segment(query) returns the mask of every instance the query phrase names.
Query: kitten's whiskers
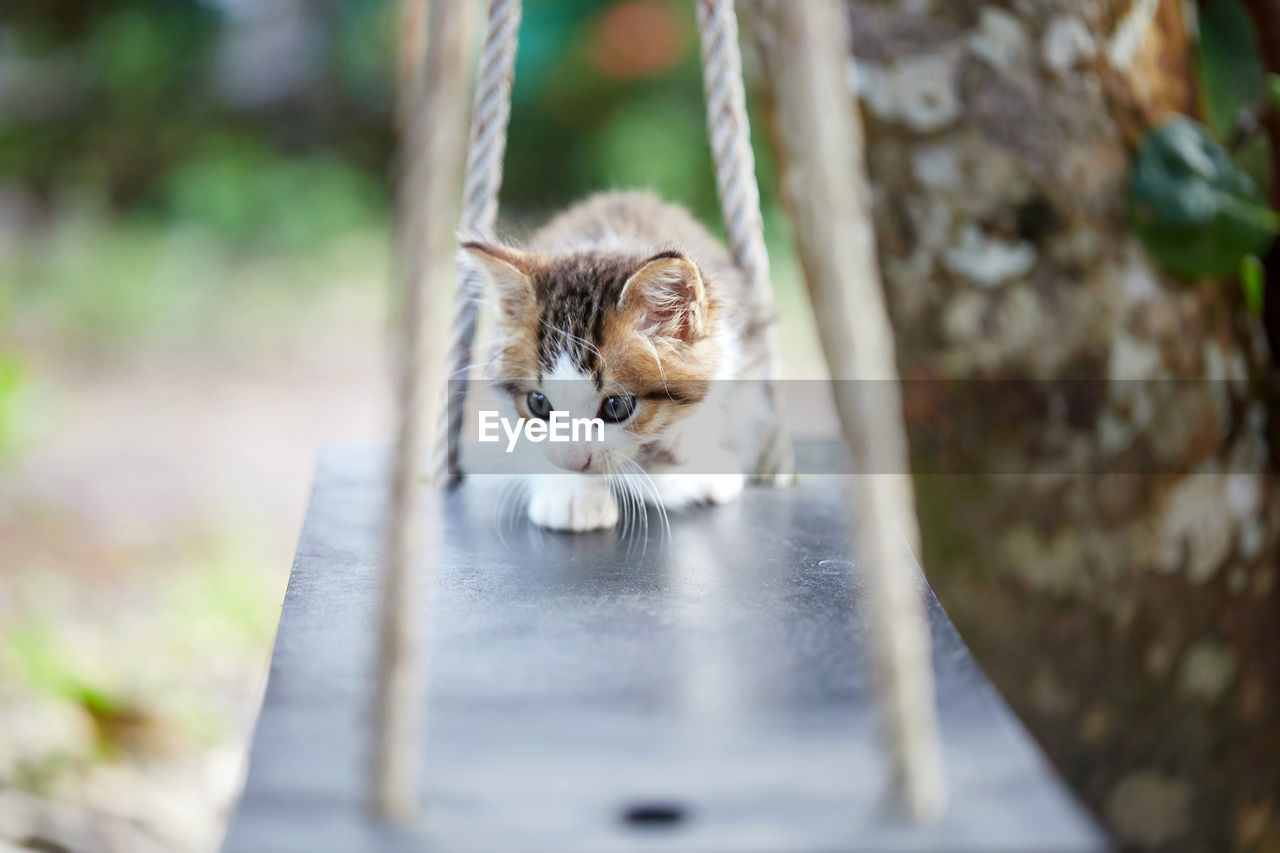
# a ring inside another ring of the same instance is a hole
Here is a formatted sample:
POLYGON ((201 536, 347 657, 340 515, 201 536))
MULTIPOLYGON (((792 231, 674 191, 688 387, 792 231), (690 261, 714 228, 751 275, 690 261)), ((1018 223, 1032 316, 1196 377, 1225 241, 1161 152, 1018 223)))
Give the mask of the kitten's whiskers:
MULTIPOLYGON (((658 490, 650 475, 637 462, 623 455, 617 455, 618 459, 638 482, 640 486, 651 499, 654 506, 658 513, 662 525, 660 529, 669 542, 671 533, 668 515, 658 490)), ((634 482, 630 485, 635 486, 634 482)))

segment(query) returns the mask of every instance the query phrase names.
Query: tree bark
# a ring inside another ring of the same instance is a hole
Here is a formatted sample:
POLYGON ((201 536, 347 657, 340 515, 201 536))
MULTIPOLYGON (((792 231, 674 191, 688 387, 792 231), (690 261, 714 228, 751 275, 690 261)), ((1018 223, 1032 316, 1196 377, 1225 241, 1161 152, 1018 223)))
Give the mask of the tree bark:
POLYGON ((952 385, 946 400, 905 389, 916 470, 936 469, 948 436, 983 435, 966 473, 916 476, 927 570, 949 612, 987 670, 1061 770, 1121 841, 1149 849, 1273 848, 1280 836, 1280 652, 1276 557, 1280 507, 1268 468, 1265 342, 1231 285, 1173 280, 1155 269, 1127 226, 1123 193, 1132 151, 1147 130, 1172 113, 1194 111, 1186 29, 1177 0, 986 2, 979 0, 850 0, 848 5, 868 147, 879 253, 904 379, 983 380, 1012 377, 1032 380, 1037 407, 993 434, 988 385, 952 385), (1080 396, 1068 393, 1064 378, 1097 380, 1080 396))

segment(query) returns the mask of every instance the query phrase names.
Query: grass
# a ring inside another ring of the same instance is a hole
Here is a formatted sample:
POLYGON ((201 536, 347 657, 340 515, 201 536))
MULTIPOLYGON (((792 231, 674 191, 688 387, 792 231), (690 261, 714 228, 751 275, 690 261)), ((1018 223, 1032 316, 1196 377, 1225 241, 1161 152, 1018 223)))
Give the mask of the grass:
POLYGON ((21 605, 5 615, 0 633, 0 669, 10 701, 25 693, 34 705, 62 704, 85 713, 95 726, 99 758, 116 758, 129 751, 155 752, 156 745, 176 738, 211 743, 228 736, 239 722, 236 704, 225 699, 247 671, 259 668, 272 638, 281 597, 280 574, 266 570, 251 551, 230 546, 235 534, 209 536, 177 559, 182 571, 129 577, 121 587, 128 592, 113 601, 99 590, 87 597, 63 579, 43 573, 25 573, 9 579, 10 593, 21 605))
POLYGON ((319 290, 336 286, 385 287, 388 237, 376 222, 302 249, 228 242, 216 231, 197 224, 163 224, 140 216, 116 222, 82 209, 59 218, 52 229, 34 236, 7 254, 0 254, 0 305, 9 304, 8 324, 22 335, 50 339, 81 349, 118 352, 160 345, 252 336, 250 343, 271 338, 274 324, 319 290))

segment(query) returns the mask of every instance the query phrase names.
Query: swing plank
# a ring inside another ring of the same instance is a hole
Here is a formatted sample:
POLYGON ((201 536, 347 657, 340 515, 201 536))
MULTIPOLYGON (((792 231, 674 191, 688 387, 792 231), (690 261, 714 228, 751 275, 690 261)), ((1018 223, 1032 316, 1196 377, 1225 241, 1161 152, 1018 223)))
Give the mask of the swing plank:
MULTIPOLYGON (((933 641, 951 806, 941 823, 918 828, 890 819, 880 810, 883 772, 865 644, 861 575, 846 538, 841 477, 810 476, 790 490, 749 489, 740 502, 671 518, 670 532, 641 537, 623 538, 615 531, 570 535, 538 531, 504 506, 496 484, 476 476, 426 509, 444 530, 430 563, 436 575, 435 646, 423 773, 424 820, 419 830, 392 830, 369 819, 362 810, 367 761, 367 710, 373 680, 386 456, 381 447, 337 446, 324 450, 288 588, 244 792, 225 845, 225 851, 576 850, 1104 850, 1108 842, 1065 788, 977 666, 922 577, 933 641)), ((800 455, 840 465, 835 442, 800 446, 800 455)))

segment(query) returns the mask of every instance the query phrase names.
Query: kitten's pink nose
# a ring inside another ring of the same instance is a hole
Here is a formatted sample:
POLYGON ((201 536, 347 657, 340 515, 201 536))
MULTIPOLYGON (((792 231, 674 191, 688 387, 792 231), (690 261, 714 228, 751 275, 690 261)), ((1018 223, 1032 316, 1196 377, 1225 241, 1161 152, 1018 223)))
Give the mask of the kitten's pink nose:
POLYGON ((585 471, 589 468, 592 460, 592 453, 588 450, 580 448, 570 448, 564 453, 563 460, 563 466, 571 470, 585 471))

